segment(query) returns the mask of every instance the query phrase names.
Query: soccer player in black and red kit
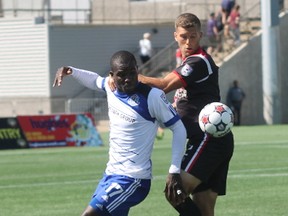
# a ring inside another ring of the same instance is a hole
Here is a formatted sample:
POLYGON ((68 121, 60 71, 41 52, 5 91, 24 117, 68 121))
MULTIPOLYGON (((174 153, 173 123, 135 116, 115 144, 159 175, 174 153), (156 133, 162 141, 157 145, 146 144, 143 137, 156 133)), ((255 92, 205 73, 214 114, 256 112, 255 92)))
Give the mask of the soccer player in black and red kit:
POLYGON ((198 115, 202 108, 208 103, 220 101, 220 96, 218 78, 218 68, 209 54, 201 48, 200 43, 202 36, 201 23, 196 15, 189 13, 184 13, 177 17, 175 24, 175 29, 174 36, 182 53, 182 64, 163 78, 155 78, 139 75, 139 81, 162 89, 167 93, 177 89, 182 88, 181 97, 177 97, 176 108, 186 128, 188 141, 185 155, 183 159, 181 176, 185 191, 180 191, 175 185, 171 184, 171 178, 165 189, 166 198, 175 209, 179 212, 181 216, 214 216, 214 212, 217 196, 226 194, 226 185, 229 163, 233 154, 234 146, 233 134, 231 132, 220 138, 215 138, 202 132, 198 123, 198 115), (188 196, 184 202, 176 196, 184 192, 188 196))

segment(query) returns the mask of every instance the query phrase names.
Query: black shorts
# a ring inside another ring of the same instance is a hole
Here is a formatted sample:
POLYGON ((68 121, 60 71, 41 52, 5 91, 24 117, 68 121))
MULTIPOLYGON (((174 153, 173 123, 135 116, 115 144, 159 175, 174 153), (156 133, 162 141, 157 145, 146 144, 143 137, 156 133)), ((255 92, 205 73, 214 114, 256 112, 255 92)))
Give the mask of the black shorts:
POLYGON ((215 192, 219 195, 226 195, 226 184, 230 160, 233 154, 234 148, 234 140, 232 132, 231 132, 221 138, 215 138, 207 135, 203 133, 199 133, 194 135, 188 140, 186 152, 183 159, 182 165, 182 169, 196 177, 203 182, 192 192, 195 193, 209 189, 215 192))

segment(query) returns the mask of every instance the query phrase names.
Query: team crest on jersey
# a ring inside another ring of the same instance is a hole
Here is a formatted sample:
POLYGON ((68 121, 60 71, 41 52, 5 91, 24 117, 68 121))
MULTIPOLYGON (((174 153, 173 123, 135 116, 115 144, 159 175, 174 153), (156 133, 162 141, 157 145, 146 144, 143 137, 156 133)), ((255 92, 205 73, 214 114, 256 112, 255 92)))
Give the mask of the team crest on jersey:
POLYGON ((132 106, 136 106, 140 104, 140 99, 138 95, 135 94, 131 96, 128 100, 128 104, 132 106))
POLYGON ((160 97, 167 105, 168 103, 168 101, 166 97, 165 93, 162 93, 160 97))
POLYGON ((180 75, 187 76, 188 76, 192 73, 193 69, 190 65, 186 64, 182 67, 182 68, 180 72, 182 74, 180 75))

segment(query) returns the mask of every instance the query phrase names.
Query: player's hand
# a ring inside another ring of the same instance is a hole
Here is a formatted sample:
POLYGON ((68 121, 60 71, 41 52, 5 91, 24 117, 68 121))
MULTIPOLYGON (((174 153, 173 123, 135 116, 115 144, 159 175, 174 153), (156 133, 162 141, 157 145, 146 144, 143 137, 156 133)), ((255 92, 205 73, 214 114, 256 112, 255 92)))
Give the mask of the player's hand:
POLYGON ((167 199, 173 206, 176 206, 183 202, 186 199, 187 195, 183 188, 182 184, 182 180, 180 174, 173 174, 169 173, 166 180, 166 186, 164 191, 167 199))
POLYGON ((111 91, 115 91, 116 90, 116 86, 114 82, 114 80, 111 75, 109 75, 108 80, 108 84, 111 90, 111 91))
POLYGON ((62 67, 57 70, 53 84, 53 87, 58 86, 60 86, 62 83, 63 77, 69 75, 73 74, 72 73, 72 69, 71 69, 68 67, 62 67))

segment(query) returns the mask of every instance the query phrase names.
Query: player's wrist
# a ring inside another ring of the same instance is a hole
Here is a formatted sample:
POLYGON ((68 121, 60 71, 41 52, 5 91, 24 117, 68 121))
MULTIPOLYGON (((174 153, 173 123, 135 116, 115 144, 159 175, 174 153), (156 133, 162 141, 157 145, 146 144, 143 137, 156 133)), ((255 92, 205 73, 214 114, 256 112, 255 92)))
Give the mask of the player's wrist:
POLYGON ((180 167, 176 166, 172 164, 169 169, 169 174, 180 174, 180 169, 181 171, 180 167))

